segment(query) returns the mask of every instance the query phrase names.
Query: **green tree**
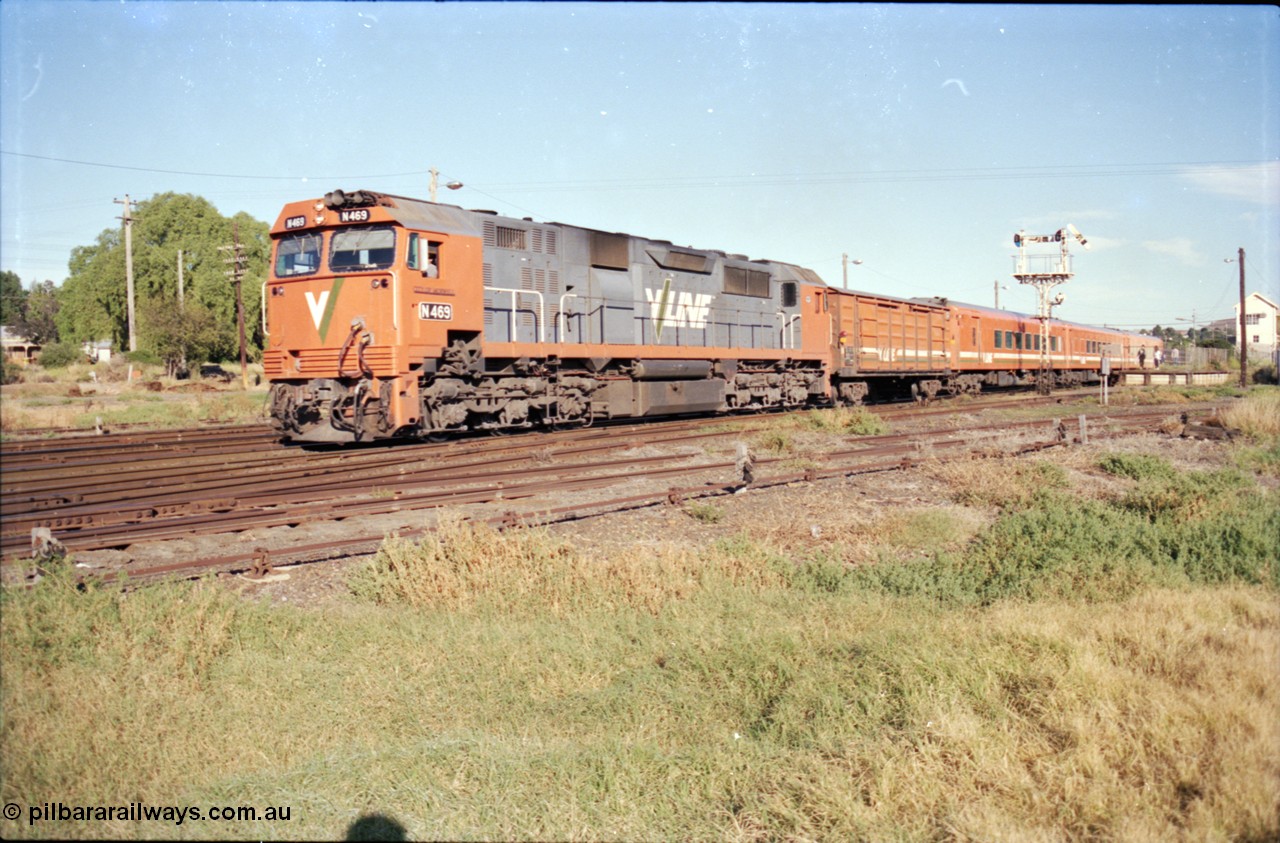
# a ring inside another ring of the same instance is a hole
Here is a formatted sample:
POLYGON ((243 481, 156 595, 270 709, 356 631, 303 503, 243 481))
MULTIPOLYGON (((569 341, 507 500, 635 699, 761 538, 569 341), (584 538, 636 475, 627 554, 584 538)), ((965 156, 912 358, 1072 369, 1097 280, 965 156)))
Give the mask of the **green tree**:
MULTIPOLYGON (((269 258, 269 225, 242 213, 227 219, 207 200, 190 194, 163 193, 137 203, 132 237, 136 302, 165 302, 176 308, 178 296, 178 258, 181 249, 185 303, 199 305, 227 330, 218 332, 217 346, 207 351, 212 358, 232 358, 238 355, 235 290, 227 274, 226 253, 218 248, 232 243, 236 225, 248 260, 243 285, 247 345, 251 354, 257 355, 262 343, 260 324, 260 287, 266 276, 269 258)), ((123 235, 119 229, 104 230, 95 245, 75 249, 70 260, 70 276, 64 285, 59 325, 64 337, 79 340, 111 338, 118 349, 126 347, 128 335, 123 235)), ((136 329, 140 347, 156 347, 146 333, 169 322, 152 318, 145 326, 140 312, 136 329)))
POLYGON ((45 345, 58 341, 57 314, 60 306, 58 289, 50 279, 36 285, 27 295, 24 311, 16 321, 16 330, 31 342, 45 345))
POLYGON ((60 336, 67 342, 111 340, 116 348, 127 348, 127 323, 124 256, 120 231, 108 229, 100 233, 94 245, 74 247, 69 260, 69 276, 61 288, 57 324, 60 336))
POLYGON ((18 275, 10 271, 2 271, 0 275, 0 324, 7 326, 15 326, 18 320, 24 312, 27 294, 18 275))
POLYGON ((165 300, 157 298, 147 301, 140 309, 140 319, 147 339, 145 348, 155 353, 165 365, 167 374, 171 376, 184 366, 196 365, 211 358, 217 349, 225 348, 229 340, 230 326, 198 302, 191 302, 180 308, 165 300))

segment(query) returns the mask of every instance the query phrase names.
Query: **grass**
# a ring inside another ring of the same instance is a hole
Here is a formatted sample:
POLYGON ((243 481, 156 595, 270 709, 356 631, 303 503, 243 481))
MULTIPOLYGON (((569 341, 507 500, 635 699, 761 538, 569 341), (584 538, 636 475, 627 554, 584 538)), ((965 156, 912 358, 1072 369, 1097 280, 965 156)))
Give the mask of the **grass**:
POLYGON ((3 400, 0 404, 0 431, 6 434, 54 428, 92 429, 100 422, 106 427, 123 424, 141 424, 159 427, 192 426, 204 421, 223 423, 250 423, 265 419, 266 388, 263 384, 246 392, 240 390, 238 378, 230 387, 207 392, 180 392, 201 382, 195 381, 175 381, 161 377, 158 367, 136 366, 134 382, 127 382, 127 364, 119 362, 96 367, 78 363, 67 368, 46 371, 35 369, 25 372, 26 382, 2 386, 3 400), (155 391, 146 384, 159 384, 164 391, 155 391))
POLYGON ((1280 439, 1280 387, 1254 387, 1250 394, 1242 400, 1231 404, 1222 411, 1221 419, 1229 427, 1241 431, 1250 439, 1261 442, 1280 439))
POLYGON ((708 524, 720 523, 725 517, 725 512, 723 508, 711 502, 699 501, 690 501, 684 505, 684 511, 692 518, 697 521, 708 524))
POLYGON ((884 420, 862 407, 812 410, 802 416, 800 423, 805 428, 820 432, 862 436, 881 435, 889 432, 889 426, 884 420))
POLYGON ((1199 590, 1152 590, 1120 602, 1071 604, 1008 601, 981 612, 859 590, 830 591, 817 580, 743 571, 744 548, 721 547, 696 562, 677 553, 629 563, 645 575, 619 585, 617 567, 595 573, 541 533, 501 537, 463 531, 450 536, 487 552, 510 542, 520 550, 488 563, 457 548, 456 564, 490 565, 471 582, 550 565, 521 600, 480 584, 475 592, 375 589, 378 597, 330 615, 243 602, 209 585, 81 593, 53 581, 29 593, 4 595, 4 800, 25 805, 42 802, 289 806, 290 823, 0 823, 4 836, 334 838, 368 815, 389 816, 413 839, 1059 839, 1265 839, 1276 833, 1277 709, 1273 664, 1280 653, 1280 615, 1273 593, 1239 585, 1199 590))
MULTIPOLYGON (((139 589, 75 588, 63 574, 0 595, 0 800, 11 803, 289 806, 289 822, 100 823, 0 821, 3 837, 333 839, 382 824, 415 839, 1271 840, 1280 836, 1280 692, 1274 672, 1280 656, 1280 490, 1243 467, 1185 472, 1157 454, 1104 453, 1089 467, 1104 491, 1081 495, 1073 475, 1049 463, 999 458, 931 466, 956 502, 948 507, 890 510, 822 532, 823 542, 784 545, 765 534, 734 533, 706 546, 646 543, 595 556, 542 528, 495 532, 450 516, 421 541, 393 539, 349 580, 354 600, 320 611, 245 600, 210 582, 139 589)), ((1252 448, 1276 447, 1264 434, 1252 448)))
POLYGON ((890 431, 887 423, 863 407, 811 410, 801 413, 793 413, 770 419, 751 439, 752 450, 758 453, 777 455, 789 455, 804 446, 806 434, 811 438, 814 434, 861 436, 881 435, 890 431))

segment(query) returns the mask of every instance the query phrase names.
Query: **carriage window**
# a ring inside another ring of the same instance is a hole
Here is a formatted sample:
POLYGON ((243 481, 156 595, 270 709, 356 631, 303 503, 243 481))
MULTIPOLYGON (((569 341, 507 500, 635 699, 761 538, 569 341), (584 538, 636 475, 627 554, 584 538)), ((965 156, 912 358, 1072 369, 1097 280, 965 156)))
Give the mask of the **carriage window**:
POLYGON ((342 271, 380 269, 391 266, 394 261, 395 249, 395 233, 391 227, 376 227, 374 228, 350 228, 337 231, 332 235, 329 264, 332 271, 342 271))
POLYGON ((1002 332, 997 329, 994 333, 994 347, 998 349, 1003 347, 1003 341, 1002 343, 1003 336, 1002 332))
POLYGON ((1013 332, 1009 331, 1004 331, 1005 341, 1005 347, 1009 349, 1013 349, 1014 347, 1013 332))
POLYGON ((1059 338, 1056 336, 1050 336, 1050 349, 1052 352, 1056 352, 1059 350, 1058 343, 1059 338))
POLYGON ((1023 337, 1024 335, 1020 332, 1018 332, 1013 334, 1014 340, 1014 346, 1017 350, 1021 350, 1023 347, 1023 337))
POLYGON ((300 234, 283 237, 277 242, 276 250, 275 277, 284 278, 315 273, 319 268, 322 241, 320 234, 300 234))

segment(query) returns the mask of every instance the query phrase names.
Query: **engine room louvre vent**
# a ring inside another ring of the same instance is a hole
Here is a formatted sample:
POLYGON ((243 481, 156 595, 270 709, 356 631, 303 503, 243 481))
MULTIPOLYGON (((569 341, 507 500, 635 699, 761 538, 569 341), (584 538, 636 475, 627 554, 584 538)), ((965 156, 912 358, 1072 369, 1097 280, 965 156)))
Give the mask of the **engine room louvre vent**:
POLYGON ((765 272, 750 270, 741 267, 725 266, 724 271, 724 293, 766 298, 770 297, 770 275, 765 272))
POLYGON ((593 267, 625 270, 629 268, 629 238, 624 235, 609 234, 601 232, 592 232, 590 244, 590 262, 593 267))
POLYGON ((520 250, 527 250, 527 231, 498 225, 490 221, 483 221, 483 239, 484 245, 507 249, 520 250))
POLYGON ((531 251, 551 255, 555 255, 557 251, 557 240, 556 231, 552 229, 543 230, 535 228, 529 231, 531 246, 531 251))
POLYGON ((654 262, 663 268, 705 274, 710 273, 714 267, 714 260, 706 255, 682 252, 671 249, 666 250, 656 249, 647 249, 647 253, 654 262))
POLYGON ((503 248, 517 250, 523 250, 527 249, 526 240, 527 231, 498 226, 496 230, 496 244, 498 248, 503 248))

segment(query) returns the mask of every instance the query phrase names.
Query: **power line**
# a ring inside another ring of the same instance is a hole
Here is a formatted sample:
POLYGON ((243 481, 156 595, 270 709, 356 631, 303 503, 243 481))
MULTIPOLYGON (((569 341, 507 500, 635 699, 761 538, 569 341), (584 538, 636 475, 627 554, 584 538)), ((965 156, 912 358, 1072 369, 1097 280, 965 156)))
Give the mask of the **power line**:
MULTIPOLYGON (((910 169, 858 172, 812 173, 766 173, 583 180, 560 179, 544 181, 498 183, 489 188, 522 191, 567 192, 607 189, 658 189, 739 186, 774 186, 861 183, 1020 179, 1032 177, 1063 178, 1181 175, 1192 169, 1201 172, 1226 172, 1275 162, 1256 161, 1130 163, 1111 165, 1060 165, 972 168, 910 169)), ((0 155, 76 165, 171 175, 252 180, 286 181, 403 178, 430 174, 428 170, 372 175, 271 175, 219 173, 163 169, 64 158, 1 150, 0 155)))
POLYGON ((374 175, 310 176, 274 176, 201 172, 161 169, 69 159, 23 153, 0 149, 0 154, 23 158, 48 161, 58 163, 161 174, 219 178, 229 178, 251 180, 297 181, 312 179, 362 179, 393 178, 423 175, 428 171, 420 171, 390 174, 374 175))

